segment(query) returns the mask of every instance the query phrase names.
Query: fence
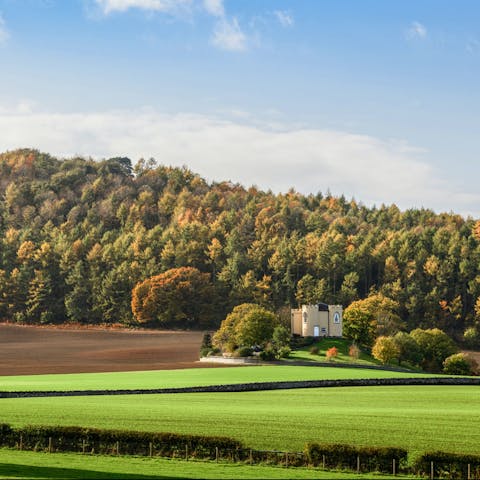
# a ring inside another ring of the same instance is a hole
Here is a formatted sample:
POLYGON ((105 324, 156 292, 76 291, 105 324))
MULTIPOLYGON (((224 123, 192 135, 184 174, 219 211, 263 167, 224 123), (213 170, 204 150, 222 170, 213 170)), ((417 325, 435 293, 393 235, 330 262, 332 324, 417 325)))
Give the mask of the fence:
POLYGON ((372 448, 337 445, 306 444, 305 452, 290 452, 270 450, 259 450, 247 448, 237 441, 226 437, 211 437, 165 433, 157 433, 88 429, 77 427, 27 427, 16 429, 4 424, 0 424, 0 445, 18 449, 48 452, 73 452, 87 454, 130 455, 174 458, 188 460, 194 459, 221 462, 241 462, 247 464, 267 464, 288 467, 319 467, 325 469, 346 469, 359 473, 381 472, 390 474, 409 473, 432 479, 457 479, 480 480, 480 456, 452 454, 441 452, 425 453, 411 466, 407 466, 407 451, 396 448, 372 448))

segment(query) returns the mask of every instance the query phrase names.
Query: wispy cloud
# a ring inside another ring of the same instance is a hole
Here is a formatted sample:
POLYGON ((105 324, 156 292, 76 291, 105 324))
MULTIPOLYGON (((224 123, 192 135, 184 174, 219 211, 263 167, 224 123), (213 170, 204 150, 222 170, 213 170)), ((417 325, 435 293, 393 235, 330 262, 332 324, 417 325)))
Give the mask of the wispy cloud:
POLYGON ((105 15, 115 12, 124 12, 130 9, 138 9, 153 12, 174 13, 181 9, 189 8, 192 4, 192 0, 95 0, 96 3, 101 9, 105 15))
POLYGON ((0 110, 0 151, 29 146, 61 156, 80 154, 97 158, 124 155, 134 159, 155 157, 164 163, 180 166, 185 164, 210 180, 230 180, 280 192, 293 187, 304 193, 330 190, 334 193, 352 196, 368 204, 395 203, 402 208, 426 206, 440 210, 455 210, 461 213, 479 213, 480 195, 473 191, 468 192, 439 177, 436 171, 422 159, 423 152, 399 142, 383 141, 375 137, 334 130, 298 128, 284 124, 282 128, 275 128, 195 114, 166 115, 152 109, 82 113, 47 113, 20 106, 0 110))
POLYGON ((240 26, 237 19, 235 17, 230 20, 224 17, 216 23, 211 41, 214 46, 223 50, 234 51, 245 51, 247 48, 247 38, 240 26))
POLYGON ((156 13, 167 14, 181 18, 187 13, 191 15, 202 11, 208 15, 214 17, 215 21, 211 38, 211 44, 217 48, 228 51, 234 51, 238 52, 247 50, 248 42, 247 36, 241 27, 237 17, 227 15, 223 0, 94 0, 95 4, 100 10, 103 15, 109 15, 115 12, 123 13, 131 9, 142 10, 151 13, 156 13))
POLYGON ((470 54, 475 54, 480 52, 480 42, 478 39, 474 38, 470 38, 467 43, 465 49, 466 47, 466 51, 470 54))
POLYGON ((223 0, 204 0, 203 4, 206 11, 210 14, 214 16, 220 17, 224 17, 225 15, 225 10, 223 2, 223 0))
POLYGON ((10 35, 7 29, 6 24, 1 13, 0 14, 0 46, 5 44, 8 40, 10 36, 10 35))
POLYGON ((426 28, 424 25, 417 21, 413 21, 410 25, 406 31, 405 35, 407 39, 424 39, 427 37, 428 33, 426 28))
POLYGON ((293 16, 290 12, 286 11, 276 10, 274 14, 280 24, 284 27, 289 27, 293 26, 295 22, 293 16))

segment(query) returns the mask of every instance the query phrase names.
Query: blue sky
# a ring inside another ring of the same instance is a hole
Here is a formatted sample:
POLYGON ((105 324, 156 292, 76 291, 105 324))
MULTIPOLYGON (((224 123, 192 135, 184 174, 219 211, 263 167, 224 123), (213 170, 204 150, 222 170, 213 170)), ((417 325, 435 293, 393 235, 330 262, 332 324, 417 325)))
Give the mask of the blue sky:
POLYGON ((480 172, 478 132, 480 61, 480 5, 479 1, 281 0, 0 0, 0 150, 30 146, 62 156, 81 154, 100 158, 124 154, 134 159, 153 156, 162 163, 188 166, 210 180, 228 179, 281 192, 293 187, 304 193, 330 190, 369 204, 395 203, 402 208, 423 207, 480 217, 480 195, 475 182, 480 172))

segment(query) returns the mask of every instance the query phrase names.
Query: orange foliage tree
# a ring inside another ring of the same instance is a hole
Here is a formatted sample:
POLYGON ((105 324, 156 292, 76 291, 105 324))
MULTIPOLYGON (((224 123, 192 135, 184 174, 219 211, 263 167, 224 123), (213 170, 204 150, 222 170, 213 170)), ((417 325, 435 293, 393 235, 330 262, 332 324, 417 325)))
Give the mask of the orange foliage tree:
POLYGON ((137 322, 143 324, 180 328, 206 326, 211 323, 211 309, 213 290, 209 274, 203 273, 192 267, 173 268, 158 275, 149 278, 137 284, 132 291, 132 312, 137 322))

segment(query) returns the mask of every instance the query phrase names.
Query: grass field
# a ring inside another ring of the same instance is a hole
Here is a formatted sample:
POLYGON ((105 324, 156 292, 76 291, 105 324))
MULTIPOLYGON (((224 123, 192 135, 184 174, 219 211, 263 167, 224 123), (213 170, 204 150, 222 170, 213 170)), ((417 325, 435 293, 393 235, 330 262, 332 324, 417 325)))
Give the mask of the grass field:
POLYGON ((249 366, 245 367, 219 368, 202 368, 178 370, 168 370, 129 372, 92 373, 76 374, 29 375, 25 376, 0 376, 0 391, 76 390, 103 389, 144 389, 212 385, 272 381, 339 379, 374 378, 385 378, 423 376, 418 374, 364 369, 309 366, 304 367, 294 366, 249 366))
MULTIPOLYGON (((318 469, 269 467, 270 466, 250 466, 239 464, 218 463, 208 462, 171 460, 151 458, 127 457, 85 456, 78 454, 50 454, 0 449, 0 478, 5 479, 83 479, 125 480, 130 479, 146 480, 167 478, 230 479, 255 479, 259 478, 280 479, 370 479, 387 479, 392 477, 380 475, 360 475, 344 472, 323 471, 318 469)), ((412 478, 403 476, 402 479, 412 478)))
POLYGON ((112 396, 6 399, 0 400, 0 421, 19 426, 28 424, 51 425, 79 425, 97 427, 229 436, 243 441, 248 446, 261 449, 301 451, 307 441, 330 442, 362 445, 401 446, 412 452, 440 450, 477 454, 480 441, 480 387, 441 387, 435 386, 383 387, 308 389, 258 392, 112 396))

